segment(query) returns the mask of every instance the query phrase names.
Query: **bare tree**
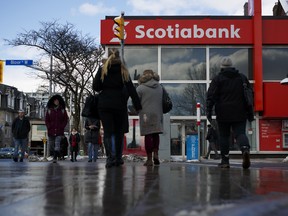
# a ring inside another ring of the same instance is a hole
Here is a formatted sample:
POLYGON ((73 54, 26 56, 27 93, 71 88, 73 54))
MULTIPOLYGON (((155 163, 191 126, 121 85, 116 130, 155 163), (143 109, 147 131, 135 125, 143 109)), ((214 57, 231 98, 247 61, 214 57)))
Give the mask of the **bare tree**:
POLYGON ((69 99, 71 96, 74 110, 71 114, 73 119, 73 127, 80 128, 81 103, 83 103, 83 96, 84 96, 92 91, 92 81, 99 66, 103 52, 103 49, 95 44, 95 39, 88 36, 82 36, 80 32, 76 31, 73 25, 69 23, 62 25, 56 22, 41 22, 41 26, 39 30, 31 30, 18 34, 16 38, 11 40, 6 39, 7 45, 33 47, 39 49, 43 54, 39 57, 38 64, 31 67, 38 71, 37 76, 43 79, 54 83, 63 93, 67 106, 71 110, 69 106, 69 99), (51 71, 51 62, 53 62, 53 71, 51 71))

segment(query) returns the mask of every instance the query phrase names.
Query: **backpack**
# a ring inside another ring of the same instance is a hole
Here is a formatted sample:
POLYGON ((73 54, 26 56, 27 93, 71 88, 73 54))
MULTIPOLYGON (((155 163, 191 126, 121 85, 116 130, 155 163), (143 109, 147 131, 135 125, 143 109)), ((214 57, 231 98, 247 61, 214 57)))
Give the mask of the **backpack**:
POLYGON ((86 99, 84 105, 81 115, 84 117, 90 117, 99 119, 98 106, 98 94, 90 94, 86 99))

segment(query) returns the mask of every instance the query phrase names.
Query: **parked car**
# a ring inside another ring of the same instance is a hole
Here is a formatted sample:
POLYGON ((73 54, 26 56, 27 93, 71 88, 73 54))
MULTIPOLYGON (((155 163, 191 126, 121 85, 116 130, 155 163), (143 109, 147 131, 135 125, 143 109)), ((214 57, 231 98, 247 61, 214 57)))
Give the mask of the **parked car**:
POLYGON ((0 148, 0 158, 12 158, 14 153, 14 148, 12 147, 2 147, 4 148, 0 148))

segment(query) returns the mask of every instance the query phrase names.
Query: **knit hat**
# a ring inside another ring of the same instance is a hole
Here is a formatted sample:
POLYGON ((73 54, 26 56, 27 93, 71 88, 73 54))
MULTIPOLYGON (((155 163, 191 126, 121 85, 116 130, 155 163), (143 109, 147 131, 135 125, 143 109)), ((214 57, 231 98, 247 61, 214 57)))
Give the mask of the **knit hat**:
POLYGON ((228 57, 223 57, 221 61, 221 68, 227 68, 232 67, 232 60, 228 57))

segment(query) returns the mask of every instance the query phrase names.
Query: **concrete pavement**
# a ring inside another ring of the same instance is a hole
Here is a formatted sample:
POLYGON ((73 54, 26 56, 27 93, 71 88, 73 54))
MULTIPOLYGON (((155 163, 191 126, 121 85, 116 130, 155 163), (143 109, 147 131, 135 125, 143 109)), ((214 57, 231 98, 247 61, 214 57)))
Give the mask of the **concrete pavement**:
POLYGON ((288 164, 282 163, 282 159, 264 159, 252 160, 252 167, 248 170, 243 170, 241 166, 241 160, 231 160, 231 169, 221 169, 216 166, 219 161, 211 160, 190 163, 182 162, 171 162, 161 163, 159 167, 145 167, 142 162, 127 162, 121 167, 105 168, 105 159, 100 159, 95 163, 89 163, 84 159, 73 163, 68 160, 60 161, 56 164, 49 162, 32 162, 16 163, 11 160, 1 159, 0 164, 0 215, 43 216, 47 215, 60 216, 82 216, 86 215, 119 216, 159 216, 226 215, 233 216, 288 215, 288 164))

